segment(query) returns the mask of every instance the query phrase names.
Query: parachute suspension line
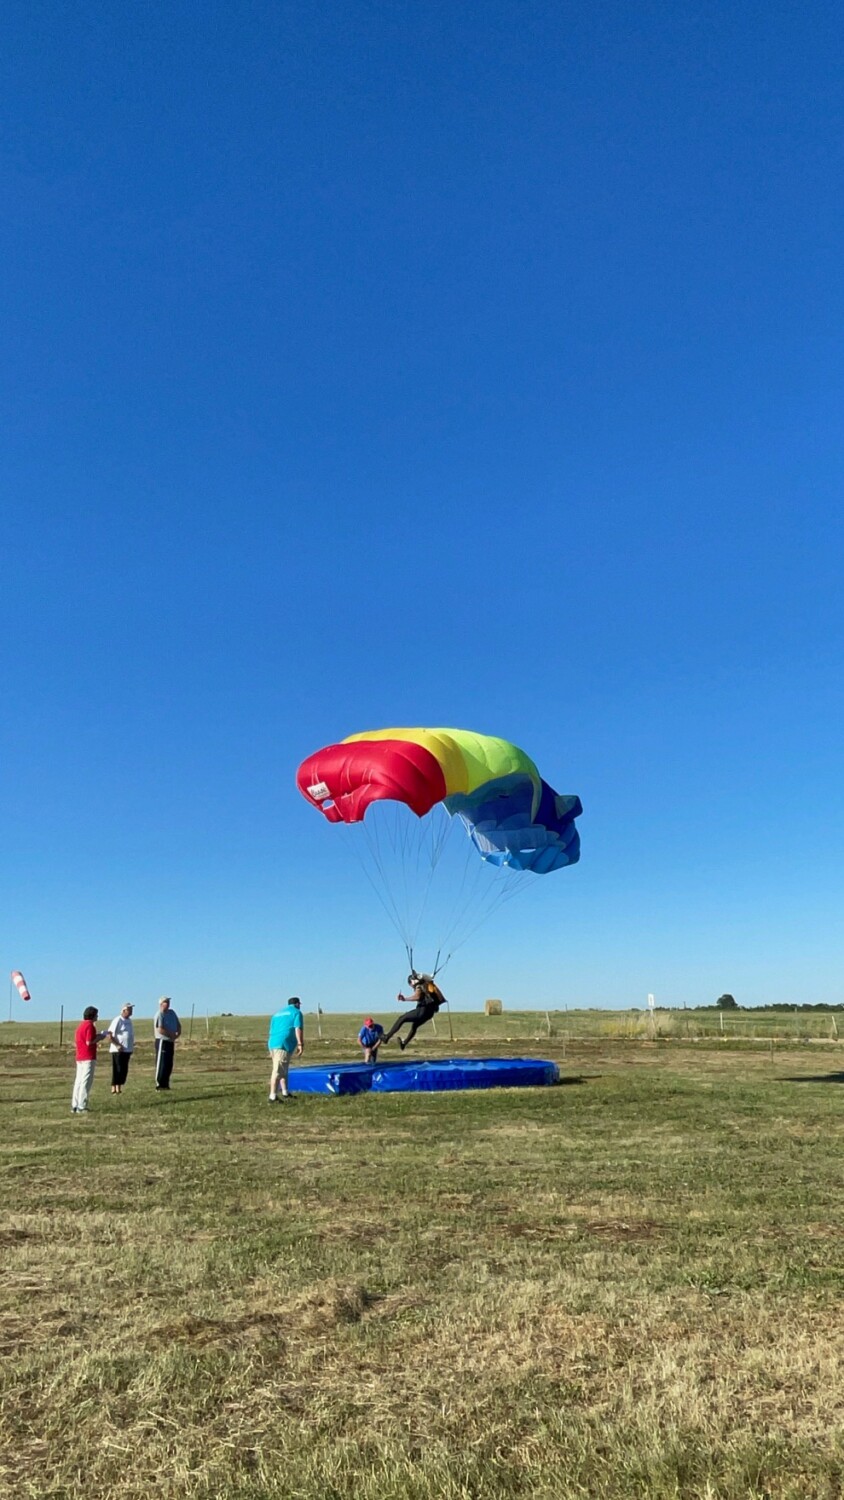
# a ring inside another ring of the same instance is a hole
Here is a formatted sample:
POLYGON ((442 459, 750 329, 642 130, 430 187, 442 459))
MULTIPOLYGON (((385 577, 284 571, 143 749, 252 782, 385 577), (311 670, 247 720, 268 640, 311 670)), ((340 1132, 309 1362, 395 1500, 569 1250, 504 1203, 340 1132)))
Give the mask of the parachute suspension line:
POLYGON ((367 828, 363 826, 372 864, 380 877, 380 888, 375 882, 353 840, 351 841, 356 855, 372 885, 378 892, 381 903, 387 911, 393 924, 401 931, 400 914, 385 875, 378 836, 378 829, 367 828))
MULTIPOLYGON (((403 897, 402 913, 405 943, 413 945, 418 927, 418 897, 417 890, 420 878, 423 832, 421 824, 416 820, 412 824, 408 820, 408 816, 398 804, 393 804, 385 820, 387 838, 392 851, 394 864, 398 863, 403 897)), ((389 886, 389 873, 385 869, 383 877, 389 886)))
MULTIPOLYGON (((362 824, 378 882, 366 871, 388 916, 409 950, 413 949, 429 903, 434 873, 444 854, 450 834, 456 834, 455 820, 441 808, 432 809, 432 819, 409 822, 407 813, 397 806, 384 810, 383 818, 368 816, 362 824), (388 869, 387 850, 393 857, 388 869)), ((466 838, 459 868, 459 885, 453 897, 439 951, 448 943, 450 953, 456 951, 501 902, 514 894, 520 883, 517 872, 497 869, 478 857, 470 839, 466 838)))
POLYGON ((389 889, 382 876, 383 889, 378 885, 361 852, 356 846, 357 840, 351 839, 347 843, 347 849, 350 849, 389 920, 397 931, 402 940, 406 940, 399 913, 393 900, 389 896, 389 889))
POLYGON ((430 937, 438 941, 432 975, 442 972, 452 957, 501 904, 515 896, 531 882, 531 873, 496 865, 480 856, 460 817, 449 815, 443 806, 432 809, 432 814, 420 821, 407 807, 382 801, 379 806, 370 808, 362 821, 345 830, 349 847, 404 948, 410 972, 416 972, 414 953, 425 921, 426 947, 430 937), (441 897, 434 902, 434 873, 441 862, 446 866, 450 884, 448 904, 444 907, 441 897))
MULTIPOLYGON (((409 897, 407 881, 407 850, 403 832, 398 820, 396 809, 392 807, 384 810, 391 815, 384 819, 384 837, 392 856, 391 867, 399 866, 402 878, 402 890, 396 890, 395 900, 397 905, 401 902, 401 926, 404 939, 407 943, 409 932, 409 897)), ((364 831, 368 838, 370 831, 374 833, 380 853, 380 819, 368 820, 364 818, 364 831)), ((386 887, 391 885, 386 868, 382 862, 379 867, 386 887)))
POLYGON ((430 862, 433 871, 440 861, 449 838, 453 822, 452 816, 440 805, 435 808, 430 827, 430 835, 431 847, 430 862))
MULTIPOLYGON (((379 819, 367 819, 350 832, 349 845, 384 911, 406 946, 413 940, 409 913, 410 899, 405 888, 404 910, 400 904, 401 892, 396 889, 396 882, 391 879, 387 856, 392 851, 394 865, 398 859, 401 848, 407 842, 401 838, 393 819, 393 826, 388 822, 383 832, 383 841, 386 845, 386 851, 382 846, 382 831, 379 819), (365 844, 359 847, 359 827, 362 827, 365 844), (369 858, 364 857, 367 850, 369 858)), ((405 860, 399 860, 404 869, 405 860)))
POLYGON ((383 812, 384 836, 393 857, 391 869, 387 870, 381 847, 380 818, 366 817, 363 825, 380 878, 395 909, 397 922, 406 947, 414 945, 427 909, 435 870, 448 836, 450 820, 439 808, 434 811, 434 820, 409 819, 409 813, 398 804, 383 812))
POLYGON ((435 809, 435 822, 414 818, 411 824, 408 812, 399 805, 382 804, 379 816, 372 817, 372 809, 355 831, 362 829, 368 858, 353 836, 348 842, 385 912, 407 948, 413 948, 428 905, 435 869, 441 858, 450 830, 451 820, 442 809, 435 809))
POLYGON ((470 838, 466 846, 466 856, 461 884, 452 904, 452 918, 441 941, 449 946, 449 956, 465 943, 470 936, 506 901, 511 899, 529 884, 531 872, 520 871, 501 866, 496 867, 486 860, 472 858, 473 848, 470 838))
MULTIPOLYGON (((389 870, 382 862, 381 875, 385 885, 389 889, 392 885, 390 870, 399 867, 401 874, 401 888, 396 891, 396 902, 401 901, 400 921, 402 937, 406 945, 413 940, 412 908, 413 904, 409 866, 411 850, 409 829, 403 827, 398 805, 391 805, 388 816, 385 820, 384 836, 393 857, 389 870)), ((378 819, 373 819, 373 826, 378 837, 378 819)), ((367 826, 366 819, 363 826, 366 832, 367 826)))
POLYGON ((483 862, 476 860, 471 842, 468 838, 464 846, 464 856, 460 884, 451 906, 451 919, 448 924, 441 943, 451 943, 466 918, 468 912, 477 901, 478 890, 483 874, 483 862))
POLYGON ((419 825, 420 833, 417 856, 417 874, 421 863, 424 846, 430 843, 426 868, 426 876, 418 909, 413 937, 414 943, 421 926, 428 904, 436 868, 443 853, 450 829, 450 818, 438 807, 434 811, 430 826, 426 828, 421 819, 419 825))
POLYGON ((393 805, 387 824, 391 847, 400 867, 403 899, 403 921, 405 944, 412 945, 416 935, 413 909, 414 905, 413 892, 414 879, 418 879, 418 865, 419 861, 418 834, 403 816, 398 805, 393 805))
POLYGON ((520 871, 514 873, 506 883, 502 880, 491 902, 477 914, 474 921, 470 921, 468 926, 461 933, 451 948, 450 957, 478 930, 500 906, 514 898, 529 887, 531 872, 520 871))
POLYGON ((384 839, 393 858, 388 864, 381 846, 381 828, 379 819, 363 820, 364 833, 373 851, 377 869, 384 889, 392 905, 396 917, 395 924, 405 945, 413 941, 411 918, 411 894, 408 886, 407 841, 399 822, 397 809, 392 807, 392 817, 385 820, 384 839), (397 866, 401 869, 402 879, 400 888, 391 877, 391 871, 397 866))

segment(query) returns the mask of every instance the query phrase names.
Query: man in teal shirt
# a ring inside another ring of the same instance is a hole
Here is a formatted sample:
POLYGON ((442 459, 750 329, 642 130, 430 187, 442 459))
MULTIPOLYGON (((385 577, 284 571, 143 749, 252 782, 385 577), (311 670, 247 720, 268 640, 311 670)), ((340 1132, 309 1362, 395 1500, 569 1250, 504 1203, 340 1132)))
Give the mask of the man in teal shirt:
POLYGON ((272 1059, 269 1101, 275 1103, 279 1098, 288 1099, 288 1074, 290 1059, 293 1054, 301 1056, 303 1052, 303 1018, 301 1012, 301 1000, 297 997, 292 997, 284 1008, 271 1017, 268 1040, 268 1046, 272 1059))

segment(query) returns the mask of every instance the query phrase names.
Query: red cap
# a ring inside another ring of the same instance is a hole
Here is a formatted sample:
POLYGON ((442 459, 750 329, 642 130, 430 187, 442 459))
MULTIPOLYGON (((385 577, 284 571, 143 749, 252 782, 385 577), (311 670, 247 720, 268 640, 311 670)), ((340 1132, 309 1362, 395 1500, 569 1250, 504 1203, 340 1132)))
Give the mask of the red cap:
POLYGON ((364 1023, 365 1026, 370 1027, 374 1025, 373 1018, 369 1017, 370 1018, 365 1018, 364 1023))

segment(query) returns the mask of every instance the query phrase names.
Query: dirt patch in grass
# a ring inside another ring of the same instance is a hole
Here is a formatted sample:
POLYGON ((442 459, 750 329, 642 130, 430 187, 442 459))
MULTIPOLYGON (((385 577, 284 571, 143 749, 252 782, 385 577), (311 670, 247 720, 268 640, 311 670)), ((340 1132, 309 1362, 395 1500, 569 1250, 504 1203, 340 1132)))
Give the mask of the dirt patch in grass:
POLYGON ((570 1240, 581 1230, 571 1224, 553 1224, 507 1220, 502 1220, 500 1224, 491 1226, 491 1233, 495 1235, 503 1230, 514 1239, 523 1239, 537 1241, 570 1240))
POLYGON ((802 1232, 810 1237, 822 1239, 841 1239, 844 1235, 844 1223, 826 1223, 820 1222, 807 1224, 802 1232))
POLYGON ((41 1238, 37 1233, 23 1228, 14 1228, 4 1229, 0 1228, 0 1249, 4 1249, 19 1245, 29 1241, 41 1238))
POLYGON ((665 1232, 667 1226, 651 1219, 632 1220, 612 1219, 558 1223, 529 1222, 507 1219, 493 1227, 513 1238, 539 1242, 570 1241, 582 1236, 590 1236, 599 1240, 617 1243, 654 1240, 665 1232))
POLYGON ((377 1300, 361 1284, 330 1282, 305 1292, 287 1306, 240 1315, 212 1317, 189 1314, 149 1329, 144 1341, 148 1348, 159 1348, 177 1344, 197 1348, 220 1347, 231 1351, 242 1345, 278 1345, 304 1334, 327 1334, 339 1327, 358 1323, 377 1300))
POLYGON ((148 1332, 144 1341, 148 1348, 157 1349, 167 1345, 184 1345, 196 1348, 207 1348, 215 1346, 232 1350, 243 1344, 277 1344, 283 1342, 283 1313, 261 1312, 245 1316, 228 1318, 216 1318, 187 1315, 172 1322, 159 1325, 148 1332))
POLYGON ((384 1239, 386 1231, 384 1223, 371 1222, 347 1223, 328 1222, 319 1226, 316 1232, 319 1238, 328 1243, 340 1242, 362 1246, 376 1246, 384 1239))
POLYGON ((330 1282, 312 1289, 291 1304, 287 1315, 289 1326, 312 1330, 329 1330, 337 1326, 358 1323, 375 1300, 372 1293, 359 1283, 330 1282))
POLYGON ((666 1226, 650 1219, 643 1219, 634 1221, 606 1219, 587 1222, 583 1226, 583 1230, 588 1234, 597 1238, 616 1242, 653 1240, 664 1233, 666 1226))
POLYGON ((32 1326, 30 1321, 13 1315, 4 1315, 0 1320, 0 1356, 11 1355, 22 1349, 32 1341, 32 1326))

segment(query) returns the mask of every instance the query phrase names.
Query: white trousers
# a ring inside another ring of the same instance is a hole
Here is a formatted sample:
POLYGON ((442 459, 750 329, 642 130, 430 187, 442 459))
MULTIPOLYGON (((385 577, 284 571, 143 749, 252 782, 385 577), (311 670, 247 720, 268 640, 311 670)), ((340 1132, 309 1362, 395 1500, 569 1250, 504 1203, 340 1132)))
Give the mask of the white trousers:
POLYGON ((72 1098, 72 1109, 80 1111, 87 1110, 89 1096, 93 1080, 96 1063, 94 1060, 76 1062, 76 1075, 72 1098))

